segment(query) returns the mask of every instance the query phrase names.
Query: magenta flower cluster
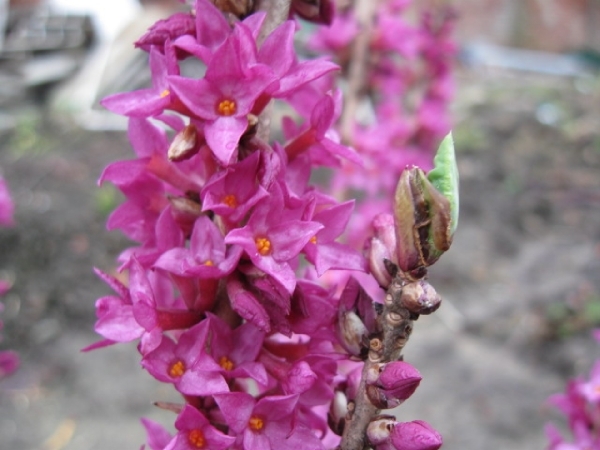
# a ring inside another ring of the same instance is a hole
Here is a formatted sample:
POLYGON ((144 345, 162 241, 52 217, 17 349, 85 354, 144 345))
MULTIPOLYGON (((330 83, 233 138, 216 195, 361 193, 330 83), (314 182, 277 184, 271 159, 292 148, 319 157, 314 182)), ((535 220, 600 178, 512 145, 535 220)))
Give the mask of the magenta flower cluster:
MULTIPOLYGON (((13 217, 14 211, 14 205, 8 189, 8 187, 4 179, 0 177, 0 225, 5 226, 11 226, 15 223, 13 217)), ((3 351, 0 351, 0 380, 16 371, 19 365, 19 359, 18 354, 11 350, 7 350, 3 351)), ((6 293, 10 288, 10 283, 5 280, 0 280, 0 296, 6 293)), ((2 303, 0 303, 0 314, 4 307, 2 303)), ((3 327, 3 323, 0 319, 0 332, 3 327)))
MULTIPOLYGON (((369 218, 376 214, 388 211, 390 195, 394 189, 400 174, 406 166, 415 165, 427 170, 431 168, 432 158, 439 142, 450 130, 449 104, 453 97, 455 90, 452 66, 458 48, 452 37, 456 14, 449 6, 427 9, 423 8, 416 14, 421 18, 415 25, 406 18, 411 8, 422 6, 411 0, 390 0, 379 2, 373 21, 373 29, 368 38, 368 55, 364 66, 367 89, 360 101, 362 110, 346 129, 346 137, 363 157, 364 167, 349 167, 343 172, 335 172, 333 185, 337 191, 358 190, 367 192, 370 201, 357 204, 359 220, 353 222, 351 232, 364 239, 365 230, 369 228, 369 218)), ((332 55, 343 66, 347 66, 352 56, 353 44, 363 31, 357 9, 350 8, 335 16, 330 27, 320 27, 308 43, 314 50, 332 55)))
MULTIPOLYGON (((330 76, 339 67, 326 59, 299 60, 293 45, 298 22, 287 19, 263 39, 260 34, 266 15, 258 11, 240 20, 230 20, 208 0, 195 0, 192 14, 179 13, 155 24, 135 45, 148 52, 153 87, 114 95, 101 101, 106 108, 129 118, 128 134, 136 158, 109 164, 99 182, 112 182, 127 198, 112 214, 107 225, 139 243, 119 255, 120 269, 128 271, 128 283, 97 269, 97 273, 115 292, 96 301, 96 332, 104 338, 87 349, 138 340, 142 366, 159 381, 170 384, 182 395, 183 403, 166 407, 177 413, 174 436, 153 421, 143 420, 151 450, 239 449, 250 450, 276 449, 307 450, 334 448, 339 444, 341 431, 336 425, 345 413, 345 405, 357 395, 363 363, 353 354, 338 327, 339 308, 355 304, 357 289, 343 289, 347 276, 331 276, 329 270, 365 272, 368 265, 360 251, 339 241, 354 209, 354 200, 341 202, 324 193, 309 181, 314 167, 359 167, 364 161, 354 149, 342 144, 333 127, 340 112, 341 93, 330 89, 330 76), (268 109, 275 101, 296 114, 282 119, 283 142, 268 140, 268 109), (195 57, 203 68, 193 75, 181 73, 181 60, 195 57)), ((441 436, 423 421, 400 423, 388 419, 367 432, 374 449, 438 449, 441 445, 441 436)), ((384 363, 366 380, 370 395, 386 408, 397 406, 413 393, 422 378, 406 361, 384 363)), ((291 12, 325 22, 331 19, 332 3, 325 0, 315 16, 304 2, 293 2, 291 12)))
MULTIPOLYGON (((572 435, 572 440, 564 437, 554 425, 550 424, 546 425, 546 435, 549 441, 548 450, 583 450, 600 448, 600 360, 594 364, 587 379, 581 378, 572 379, 567 384, 565 392, 553 395, 548 399, 548 403, 564 415, 572 435)), ((600 330, 596 330, 593 336, 600 343, 600 330)))

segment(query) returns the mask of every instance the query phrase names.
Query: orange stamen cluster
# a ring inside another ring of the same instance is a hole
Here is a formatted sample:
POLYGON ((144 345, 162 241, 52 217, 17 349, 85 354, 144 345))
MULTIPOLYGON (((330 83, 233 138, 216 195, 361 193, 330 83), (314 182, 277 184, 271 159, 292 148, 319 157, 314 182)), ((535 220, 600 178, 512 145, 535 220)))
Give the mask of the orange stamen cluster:
POLYGON ((185 372, 186 368, 184 362, 180 360, 179 360, 174 363, 171 366, 169 370, 169 375, 172 377, 177 378, 182 376, 185 372))
POLYGON ((206 443, 205 437, 202 431, 198 429, 194 429, 189 432, 188 437, 188 441, 191 445, 192 446, 199 449, 204 448, 206 443))
POLYGON ((316 245, 317 243, 317 237, 316 235, 312 237, 311 237, 309 241, 311 243, 316 245))
POLYGON ((236 208, 237 206, 237 201, 236 196, 232 194, 228 194, 223 198, 222 202, 226 205, 231 208, 236 208))
POLYGON ((234 367, 234 363, 226 356, 222 356, 219 360, 219 364, 224 370, 229 371, 233 370, 234 367))
POLYGON ((256 416, 252 416, 249 421, 248 425, 251 430, 256 431, 261 431, 264 427, 264 420, 256 416))
POLYGON ((268 238, 260 237, 255 239, 255 241, 256 247, 259 253, 263 256, 270 254, 271 250, 271 243, 268 238))
POLYGON ((235 101, 227 99, 220 101, 217 107, 217 113, 222 116, 230 116, 236 113, 237 107, 235 101))
POLYGON ((160 94, 160 97, 163 98, 169 95, 170 95, 170 91, 167 89, 163 90, 160 94))

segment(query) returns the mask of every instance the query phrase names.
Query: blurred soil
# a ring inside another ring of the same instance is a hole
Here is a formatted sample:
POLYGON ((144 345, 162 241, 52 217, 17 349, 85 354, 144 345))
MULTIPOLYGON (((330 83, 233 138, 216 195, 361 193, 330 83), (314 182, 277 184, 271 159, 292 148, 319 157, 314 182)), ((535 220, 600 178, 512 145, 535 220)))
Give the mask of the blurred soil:
MULTIPOLYGON (((425 378, 416 394, 397 411, 402 420, 426 419, 444 435, 446 450, 512 449, 525 450, 544 448, 543 424, 550 419, 561 419, 542 404, 549 395, 562 389, 567 377, 586 372, 600 352, 589 333, 600 321, 600 79, 552 78, 519 73, 464 70, 459 76, 459 92, 455 106, 455 136, 461 175, 461 218, 453 247, 431 271, 431 280, 446 301, 434 316, 420 318, 406 351, 406 360, 417 366, 425 378)), ((169 425, 173 416, 152 406, 152 401, 173 399, 173 393, 141 370, 134 345, 122 345, 82 354, 80 349, 98 340, 93 331, 95 300, 110 290, 92 274, 93 266, 112 272, 116 255, 128 244, 117 232, 105 232, 106 215, 121 199, 110 187, 97 188, 96 181, 103 167, 110 161, 132 156, 123 133, 78 130, 67 117, 32 104, 14 109, 14 124, 0 132, 0 166, 11 188, 16 205, 16 227, 0 230, 0 271, 15 284, 5 298, 3 348, 17 349, 23 359, 19 374, 0 382, 0 448, 10 450, 79 450, 138 449, 146 438, 138 417, 145 416, 169 425)))

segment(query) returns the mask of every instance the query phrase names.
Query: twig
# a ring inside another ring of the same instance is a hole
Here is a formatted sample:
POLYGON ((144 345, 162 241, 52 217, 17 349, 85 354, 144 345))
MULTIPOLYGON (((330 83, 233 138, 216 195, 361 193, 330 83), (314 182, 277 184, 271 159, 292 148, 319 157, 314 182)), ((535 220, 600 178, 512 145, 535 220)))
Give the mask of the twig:
POLYGON ((257 41, 258 47, 262 44, 268 35, 274 31, 281 23, 288 19, 289 15, 291 0, 258 0, 256 6, 255 11, 265 11, 267 14, 259 35, 257 41))
POLYGON ((366 377, 369 372, 375 364, 400 360, 402 351, 412 331, 414 315, 401 305, 399 301, 403 283, 398 276, 391 284, 386 294, 383 311, 378 318, 379 325, 382 332, 380 337, 371 338, 369 345, 369 353, 361 374, 361 380, 355 400, 351 409, 349 408, 343 433, 339 448, 343 450, 363 450, 365 446, 365 436, 368 425, 375 416, 381 411, 372 404, 367 395, 366 377))
POLYGON ((348 90, 345 96, 345 106, 342 114, 341 123, 341 133, 342 141, 347 144, 351 144, 354 124, 361 94, 364 89, 366 81, 366 76, 369 52, 369 45, 372 35, 375 16, 378 4, 378 0, 356 0, 355 12, 360 28, 360 30, 353 44, 352 53, 352 58, 349 64, 348 75, 348 90))
MULTIPOLYGON (((291 0, 257 0, 255 11, 265 11, 267 15, 261 29, 257 42, 259 48, 266 38, 281 24, 289 18, 291 0)), ((272 111, 272 102, 265 108, 258 118, 257 132, 257 136, 265 142, 269 140, 272 111)))

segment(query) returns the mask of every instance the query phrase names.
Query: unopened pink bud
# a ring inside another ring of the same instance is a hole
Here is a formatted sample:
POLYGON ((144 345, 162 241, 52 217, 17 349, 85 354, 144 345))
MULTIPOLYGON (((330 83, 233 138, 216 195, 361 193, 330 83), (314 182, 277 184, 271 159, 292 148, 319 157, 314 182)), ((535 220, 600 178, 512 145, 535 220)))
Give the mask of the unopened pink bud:
POLYGON ((400 361, 395 361, 389 363, 376 366, 367 374, 367 394, 371 402, 380 409, 386 409, 393 408, 401 404, 412 395, 420 383, 422 378, 418 370, 406 362, 400 361))
POLYGON ((388 248, 384 245, 385 244, 374 236, 370 241, 367 251, 367 256, 370 272, 375 278, 381 287, 385 289, 392 283, 392 277, 388 271, 385 263, 385 259, 390 260, 390 253, 388 248))
POLYGON ((380 213, 372 220, 372 225, 375 237, 381 241, 390 252, 389 258, 393 263, 397 264, 397 259, 395 250, 396 248, 396 235, 394 217, 388 213, 380 213))
POLYGON ((394 448, 400 450, 438 450, 443 444, 442 436, 425 421, 418 420, 413 422, 398 423, 394 426, 391 435, 391 440, 394 448))
POLYGON ((391 214, 382 213, 377 215, 373 220, 372 224, 374 235, 371 239, 366 250, 370 271, 376 279, 381 287, 385 289, 389 286, 392 280, 392 274, 390 274, 389 265, 397 265, 396 250, 396 241, 394 219, 391 214))

